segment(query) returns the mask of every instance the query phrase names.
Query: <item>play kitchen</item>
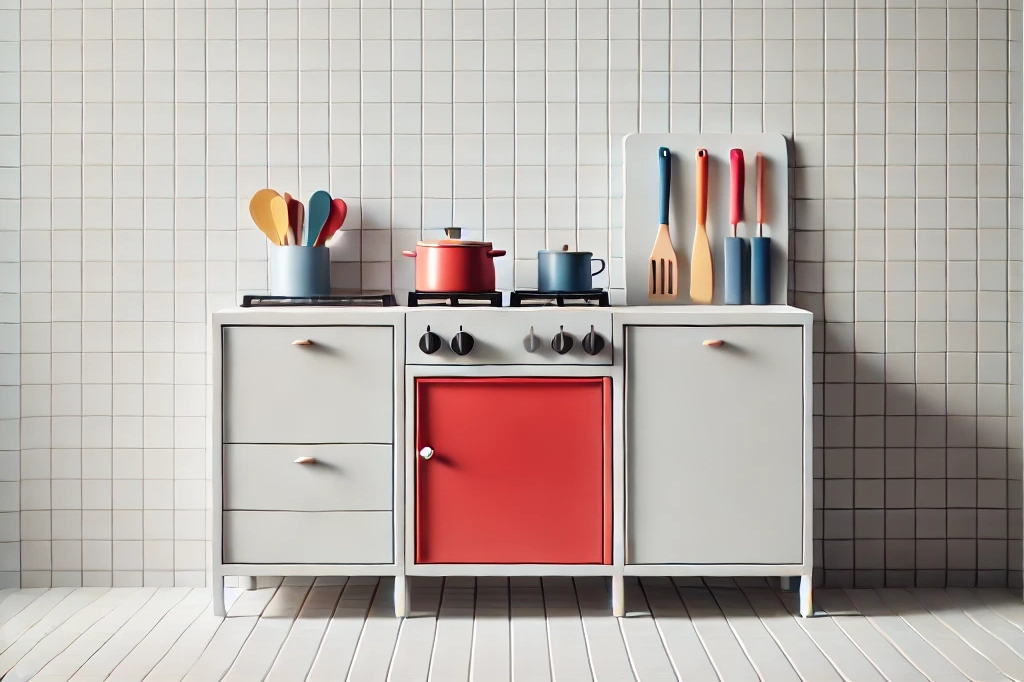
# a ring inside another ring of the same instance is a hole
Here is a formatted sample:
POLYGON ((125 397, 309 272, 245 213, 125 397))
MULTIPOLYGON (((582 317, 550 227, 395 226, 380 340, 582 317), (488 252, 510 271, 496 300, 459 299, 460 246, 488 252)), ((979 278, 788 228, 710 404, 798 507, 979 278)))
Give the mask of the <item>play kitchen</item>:
POLYGON ((800 580, 800 613, 810 616, 812 556, 811 314, 785 305, 787 228, 785 141, 779 136, 687 136, 642 134, 625 139, 626 306, 611 306, 607 291, 593 286, 605 261, 566 247, 538 252, 538 289, 495 292, 494 262, 507 255, 487 241, 462 240, 459 232, 415 244, 416 288, 405 307, 352 299, 344 309, 315 305, 266 308, 257 305, 213 314, 212 412, 214 536, 212 560, 216 613, 222 613, 224 575, 394 575, 396 615, 408 615, 407 576, 604 576, 611 580, 613 614, 625 614, 624 576, 772 576, 800 580), (754 298, 758 246, 743 221, 756 215, 770 244, 767 305, 732 305, 732 253, 739 253, 739 299, 754 298), (272 420, 265 417, 265 396, 305 396, 277 402, 272 420), (755 178, 754 192, 730 191, 746 177, 755 178), (764 213, 747 200, 764 194, 764 213))

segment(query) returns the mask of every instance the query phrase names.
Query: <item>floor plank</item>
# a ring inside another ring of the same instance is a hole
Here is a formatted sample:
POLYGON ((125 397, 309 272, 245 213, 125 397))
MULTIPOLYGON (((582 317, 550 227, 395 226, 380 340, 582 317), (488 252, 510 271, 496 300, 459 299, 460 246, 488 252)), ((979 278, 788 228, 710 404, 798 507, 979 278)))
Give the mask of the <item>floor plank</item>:
POLYGON ((75 588, 58 603, 29 628, 20 634, 17 640, 0 655, 0 676, 5 674, 25 655, 47 636, 84 608, 106 594, 110 588, 75 588))
MULTIPOLYGON (((879 672, 868 657, 849 639, 844 631, 831 619, 814 617, 804 618, 799 615, 798 594, 791 592, 777 593, 779 598, 798 624, 839 672, 848 680, 858 682, 884 682, 885 678, 879 672)), ((816 599, 826 590, 815 591, 816 599)))
POLYGON ((616 620, 626 647, 633 674, 639 682, 672 682, 676 680, 676 675, 644 594, 637 578, 625 578, 625 604, 627 617, 616 620))
POLYGON ((331 619, 307 680, 311 682, 336 682, 347 677, 370 605, 378 589, 378 579, 354 577, 348 580, 336 609, 331 619))
POLYGON ((535 577, 510 577, 509 581, 510 601, 511 661, 513 682, 551 682, 551 660, 545 612, 544 597, 540 579, 535 577))
MULTIPOLYGON (((147 682, 181 682, 206 649, 225 619, 215 616, 211 608, 202 612, 170 647, 166 653, 143 679, 147 682)), ((266 592, 252 591, 240 591, 240 596, 231 607, 226 607, 228 616, 232 616, 235 606, 244 598, 248 600, 250 594, 254 597, 266 596, 266 592)))
POLYGON ((604 577, 582 577, 574 579, 591 666, 594 678, 598 682, 625 682, 635 680, 630 660, 617 619, 611 617, 610 594, 604 577))
POLYGON ((285 641, 266 678, 266 682, 286 682, 305 679, 312 665, 328 624, 338 602, 345 583, 344 579, 335 584, 321 584, 319 578, 310 591, 285 641))
POLYGON ((1009 622, 1020 628, 1024 628, 1024 605, 1020 596, 1003 589, 973 589, 973 593, 994 612, 1009 622))
POLYGON ((577 597, 572 579, 565 577, 546 577, 541 580, 545 608, 551 664, 552 680, 556 682, 576 682, 581 681, 592 682, 593 678, 577 597))
POLYGON ((56 589, 45 590, 27 603, 7 620, 0 628, 0 652, 4 652, 17 641, 20 636, 28 630, 73 592, 74 588, 54 588, 56 589))
POLYGON ((676 581, 678 591, 699 637, 720 678, 729 682, 758 682, 758 675, 721 611, 706 587, 688 586, 685 581, 676 581))
POLYGON ((503 577, 482 577, 477 579, 477 597, 470 676, 471 682, 511 682, 511 636, 508 579, 503 577))
POLYGON ((670 579, 661 577, 645 577, 640 579, 640 585, 652 614, 660 637, 676 675, 680 680, 719 680, 718 674, 713 665, 694 626, 678 592, 670 579))
POLYGON ((405 619, 401 625, 388 679, 397 682, 425 681, 428 675, 435 637, 437 617, 442 591, 443 578, 428 577, 410 580, 410 617, 405 619))
POLYGON ((430 663, 430 672, 428 678, 432 682, 446 682, 456 680, 468 680, 472 647, 473 627, 475 611, 475 579, 471 577, 449 577, 445 579, 438 615, 434 651, 430 663))
POLYGON ((172 608, 164 617, 114 669, 106 682, 141 682, 190 627, 210 605, 212 595, 208 589, 193 589, 186 597, 172 608))
POLYGON ((733 584, 711 587, 712 595, 737 638, 741 641, 748 658, 764 682, 800 682, 799 677, 773 637, 757 617, 741 590, 733 584))
MULTIPOLYGON (((982 642, 982 637, 973 637, 974 641, 969 643, 953 632, 949 622, 944 622, 922 605, 913 595, 902 589, 881 589, 876 590, 884 603, 895 612, 935 649, 940 652, 967 677, 978 682, 1005 682, 1009 680, 987 656, 987 652, 976 647, 982 642)), ((999 644, 985 634, 985 641, 992 644, 988 649, 994 649, 999 644)), ((975 625, 971 635, 976 635, 979 630, 975 625)), ((961 618, 973 626, 968 619, 961 614, 961 618)), ((958 619, 950 615, 953 620, 959 623, 958 619)))
POLYGON ((259 618, 279 587, 267 587, 243 592, 222 621, 195 661, 183 678, 189 682, 212 682, 221 680, 256 625, 259 618))
POLYGON ((280 587, 262 614, 259 620, 223 679, 227 682, 249 682, 253 680, 263 680, 273 666, 278 653, 287 637, 307 595, 312 587, 313 578, 305 578, 300 581, 294 580, 288 581, 280 587))
POLYGON ((859 613, 845 593, 839 590, 819 590, 814 594, 815 604, 826 612, 835 623, 864 654, 889 682, 927 682, 927 678, 902 655, 885 636, 870 623, 868 619, 859 613))
POLYGON ((923 639, 904 621, 886 606, 876 591, 867 589, 846 590, 846 594, 859 612, 868 618, 871 623, 888 639, 932 682, 961 682, 967 679, 960 671, 923 639))
POLYGON ((191 588, 177 587, 163 587, 158 589, 155 595, 121 628, 81 667, 71 679, 75 682, 103 682, 117 666, 159 622, 169 610, 183 599, 191 592, 191 588))
MULTIPOLYGON (((394 651, 401 622, 394 614, 394 591, 393 578, 382 578, 362 629, 352 665, 347 679, 351 682, 359 682, 386 679, 394 651)), ((332 680, 340 680, 340 677, 334 676, 332 680)))
POLYGON ((2 633, 2 628, 7 622, 26 608, 33 602, 45 593, 49 591, 47 588, 29 588, 16 591, 12 594, 0 604, 0 651, 6 648, 2 633))
POLYGON ((946 592, 955 604, 973 621, 1002 642, 1019 656, 1024 657, 1024 632, 1020 629, 1001 617, 985 605, 972 590, 965 588, 950 588, 946 592))
POLYGON ((5 678, 5 682, 20 682, 30 680, 41 682, 65 682, 156 593, 156 588, 139 588, 128 590, 111 590, 79 611, 42 640, 14 666, 5 678))

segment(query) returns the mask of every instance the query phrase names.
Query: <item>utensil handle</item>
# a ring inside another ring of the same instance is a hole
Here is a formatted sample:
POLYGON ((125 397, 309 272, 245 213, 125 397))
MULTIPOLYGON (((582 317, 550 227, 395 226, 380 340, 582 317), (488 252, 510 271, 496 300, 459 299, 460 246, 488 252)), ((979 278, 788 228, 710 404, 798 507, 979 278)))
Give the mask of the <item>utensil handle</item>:
POLYGON ((593 258, 591 262, 598 262, 602 265, 598 270, 591 273, 593 277, 603 272, 606 268, 606 260, 598 258, 593 258))
POLYGON ((731 181, 730 204, 730 223, 735 227, 739 223, 743 221, 743 200, 745 176, 745 168, 743 152, 741 149, 735 148, 730 150, 731 181))
POLYGON ((671 159, 670 150, 664 146, 658 149, 660 180, 660 217, 659 224, 668 225, 669 201, 669 197, 671 178, 671 159))
POLYGON ((707 208, 708 159, 708 153, 706 149, 701 148, 696 151, 696 220, 698 225, 702 226, 706 224, 707 208))
POLYGON ((412 258, 416 258, 416 252, 407 250, 403 250, 402 253, 404 256, 412 258))
POLYGON ((756 155, 756 180, 757 202, 757 222, 759 225, 764 222, 764 161, 762 153, 758 152, 756 155))

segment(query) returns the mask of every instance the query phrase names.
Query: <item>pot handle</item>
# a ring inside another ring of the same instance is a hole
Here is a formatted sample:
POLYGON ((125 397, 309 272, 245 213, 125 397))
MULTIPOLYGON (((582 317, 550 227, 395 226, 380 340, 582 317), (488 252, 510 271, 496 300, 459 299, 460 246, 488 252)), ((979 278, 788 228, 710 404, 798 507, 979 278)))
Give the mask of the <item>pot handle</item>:
POLYGON ((596 271, 591 273, 593 277, 603 272, 606 268, 606 260, 598 258, 593 258, 591 262, 599 262, 602 266, 596 271))
POLYGON ((407 250, 402 250, 402 254, 407 257, 414 258, 417 256, 416 252, 407 250))
POLYGON ((506 255, 506 251, 499 249, 492 249, 487 252, 487 257, 493 258, 500 257, 506 255))

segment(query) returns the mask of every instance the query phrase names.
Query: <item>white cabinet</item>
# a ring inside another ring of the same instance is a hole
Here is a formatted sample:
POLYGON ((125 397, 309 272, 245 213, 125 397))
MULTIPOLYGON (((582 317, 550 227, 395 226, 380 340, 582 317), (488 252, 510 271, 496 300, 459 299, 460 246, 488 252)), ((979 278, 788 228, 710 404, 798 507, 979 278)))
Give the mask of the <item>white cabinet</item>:
POLYGON ((396 575, 402 559, 402 545, 396 541, 396 502, 403 488, 396 476, 396 457, 402 443, 395 425, 400 417, 404 350, 395 340, 404 337, 404 314, 393 310, 243 309, 213 315, 212 485, 214 522, 212 567, 215 612, 223 616, 223 575, 396 575))
POLYGON ((803 426, 802 327, 747 327, 636 326, 627 330, 627 562, 633 564, 800 564, 803 560, 803 426))

